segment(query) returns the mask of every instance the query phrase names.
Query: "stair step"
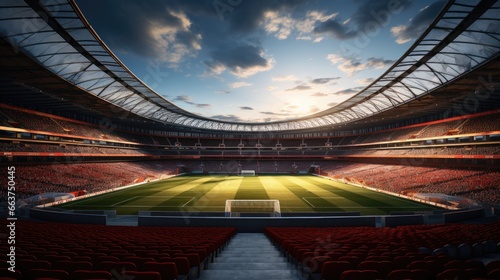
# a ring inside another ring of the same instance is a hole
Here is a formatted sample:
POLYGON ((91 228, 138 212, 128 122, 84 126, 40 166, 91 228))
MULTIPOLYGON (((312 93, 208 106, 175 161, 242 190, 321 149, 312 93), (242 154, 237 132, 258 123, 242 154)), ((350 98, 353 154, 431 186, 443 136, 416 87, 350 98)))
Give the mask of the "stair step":
POLYGON ((253 256, 257 255, 261 256, 274 257, 281 257, 281 255, 277 252, 248 252, 238 251, 236 252, 227 252, 220 255, 222 257, 236 257, 253 256))
POLYGON ((209 266, 208 270, 204 270, 201 274, 200 280, 264 280, 271 279, 302 280, 301 273, 291 265, 281 253, 263 233, 239 233, 231 239, 229 243, 219 255, 209 266))
POLYGON ((290 269, 290 265, 287 263, 272 263, 264 262, 260 263, 254 262, 249 263, 247 262, 245 263, 212 263, 210 269, 213 270, 283 270, 290 269))
POLYGON ((264 258, 257 256, 253 256, 255 257, 220 257, 216 258, 214 263, 248 263, 252 262, 259 263, 265 262, 272 263, 287 263, 285 262, 287 261, 280 257, 264 258))
POLYGON ((272 279, 276 280, 280 279, 287 280, 301 280, 297 272, 289 270, 263 270, 259 271, 253 270, 209 270, 203 272, 202 279, 205 280, 255 280, 272 279))

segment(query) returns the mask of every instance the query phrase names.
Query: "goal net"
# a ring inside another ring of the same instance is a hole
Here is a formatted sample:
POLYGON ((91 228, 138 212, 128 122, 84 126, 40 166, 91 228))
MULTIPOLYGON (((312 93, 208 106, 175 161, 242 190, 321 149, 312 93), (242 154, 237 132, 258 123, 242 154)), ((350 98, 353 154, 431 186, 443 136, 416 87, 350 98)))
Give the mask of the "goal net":
POLYGON ((242 175, 240 176, 255 176, 255 170, 241 170, 240 174, 242 175))
POLYGON ((281 213, 279 200, 226 200, 225 209, 225 216, 228 217, 254 216, 262 216, 277 217, 281 217, 281 213))

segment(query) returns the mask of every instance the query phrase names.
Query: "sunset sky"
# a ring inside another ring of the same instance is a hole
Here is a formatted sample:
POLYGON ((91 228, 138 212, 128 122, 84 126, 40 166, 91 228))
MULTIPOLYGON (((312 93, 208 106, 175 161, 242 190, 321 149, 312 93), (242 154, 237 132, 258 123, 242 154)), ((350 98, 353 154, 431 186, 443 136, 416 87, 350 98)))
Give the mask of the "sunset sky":
POLYGON ((95 1, 78 0, 77 3, 90 24, 105 43, 131 71, 158 93, 185 110, 207 117, 225 121, 264 122, 297 118, 321 111, 340 103, 356 93, 382 74, 407 50, 429 25, 443 6, 445 1, 377 0, 323 1, 212 0, 208 1, 189 0, 163 1, 103 0, 98 2, 98 9, 95 1))

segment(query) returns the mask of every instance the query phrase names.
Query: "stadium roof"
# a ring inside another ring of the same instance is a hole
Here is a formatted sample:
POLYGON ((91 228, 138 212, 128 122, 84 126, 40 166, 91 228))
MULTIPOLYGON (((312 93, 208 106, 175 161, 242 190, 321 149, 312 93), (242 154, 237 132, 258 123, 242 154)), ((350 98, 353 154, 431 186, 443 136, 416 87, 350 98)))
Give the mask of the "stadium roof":
MULTIPOLYGON (((496 1, 449 1, 426 31, 398 61, 381 76, 350 99, 334 107, 307 117, 292 120, 263 123, 245 123, 221 121, 200 116, 184 110, 162 97, 141 81, 109 50, 90 26, 76 5, 72 0, 33 1, 11 0, 0 3, 0 33, 3 39, 9 42, 18 50, 81 91, 122 108, 142 117, 163 123, 200 129, 234 132, 288 131, 330 127, 358 121, 424 98, 428 95, 432 95, 481 67, 499 58, 500 50, 500 3, 496 1)), ((466 90, 474 90, 474 83, 470 83, 466 90)))

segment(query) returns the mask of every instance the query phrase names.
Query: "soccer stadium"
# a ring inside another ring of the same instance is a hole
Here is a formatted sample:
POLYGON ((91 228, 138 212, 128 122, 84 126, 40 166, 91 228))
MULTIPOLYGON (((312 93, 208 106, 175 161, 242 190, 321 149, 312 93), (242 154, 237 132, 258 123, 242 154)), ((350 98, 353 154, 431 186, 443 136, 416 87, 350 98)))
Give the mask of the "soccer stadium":
POLYGON ((432 0, 286 1, 242 0, 166 1, 0 0, 0 144, 2 233, 0 279, 229 280, 277 279, 298 280, 401 280, 406 279, 445 280, 500 279, 500 0, 432 0))

